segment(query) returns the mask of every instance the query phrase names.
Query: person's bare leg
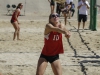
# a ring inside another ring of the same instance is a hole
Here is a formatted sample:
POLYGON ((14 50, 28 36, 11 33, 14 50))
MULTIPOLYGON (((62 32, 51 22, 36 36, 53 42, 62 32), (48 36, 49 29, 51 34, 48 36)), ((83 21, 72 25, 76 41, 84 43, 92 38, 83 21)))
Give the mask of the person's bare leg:
POLYGON ((17 40, 20 40, 19 35, 20 31, 20 27, 18 26, 17 38, 17 40))
POLYGON ((71 16, 71 11, 69 11, 69 20, 71 16))
POLYGON ((15 30, 13 37, 13 39, 14 41, 16 37, 18 32, 18 24, 15 22, 13 23, 12 24, 15 30))
POLYGON ((17 31, 15 30, 13 38, 14 42, 17 35, 17 31))
POLYGON ((62 75, 62 70, 60 60, 59 59, 55 61, 51 64, 52 69, 54 73, 54 75, 62 75))
POLYGON ((43 58, 39 58, 37 68, 36 75, 43 75, 47 66, 48 62, 43 58))
POLYGON ((78 22, 78 30, 79 32, 80 24, 81 22, 78 22))
POLYGON ((55 12, 54 11, 55 6, 51 5, 51 14, 55 12))
POLYGON ((85 22, 83 22, 83 29, 84 31, 85 23, 85 22))
POLYGON ((65 26, 67 22, 67 17, 66 13, 64 13, 64 16, 65 26))
POLYGON ((67 18, 65 16, 65 26, 66 24, 66 20, 67 18))
POLYGON ((54 12, 55 6, 53 6, 53 14, 54 12))

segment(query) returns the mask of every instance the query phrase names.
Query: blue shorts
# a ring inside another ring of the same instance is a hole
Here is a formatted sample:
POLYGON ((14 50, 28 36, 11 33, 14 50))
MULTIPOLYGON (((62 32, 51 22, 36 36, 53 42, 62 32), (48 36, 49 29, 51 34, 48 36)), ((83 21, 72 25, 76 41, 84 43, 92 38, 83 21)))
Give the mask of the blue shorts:
POLYGON ((59 58, 59 54, 52 56, 47 56, 42 54, 41 53, 40 58, 42 58, 46 59, 47 62, 52 63, 56 60, 60 59, 59 58))

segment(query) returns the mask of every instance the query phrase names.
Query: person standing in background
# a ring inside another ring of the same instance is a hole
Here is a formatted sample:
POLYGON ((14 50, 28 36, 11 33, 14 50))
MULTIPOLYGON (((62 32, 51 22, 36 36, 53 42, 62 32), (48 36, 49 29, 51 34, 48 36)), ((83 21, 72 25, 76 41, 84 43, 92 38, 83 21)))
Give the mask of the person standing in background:
MULTIPOLYGON (((65 4, 65 8, 61 10, 64 16, 64 21, 66 26, 67 24, 67 18, 69 15, 70 10, 71 8, 71 4, 65 4)), ((70 3, 71 3, 71 2, 70 1, 70 3)))
POLYGON ((74 15, 75 9, 75 5, 72 1, 71 10, 70 9, 71 12, 70 13, 72 18, 74 15))
POLYGON ((56 6, 57 4, 56 9, 56 14, 57 12, 60 16, 61 14, 61 10, 65 7, 65 3, 56 2, 56 6))
POLYGON ((55 1, 53 0, 48 0, 50 4, 51 10, 51 14, 54 13, 55 3, 55 1))
POLYGON ((90 7, 89 2, 85 0, 81 0, 80 2, 79 0, 78 6, 79 7, 77 7, 79 11, 78 20, 78 32, 80 27, 81 21, 82 19, 83 23, 83 30, 84 32, 85 23, 87 20, 88 10, 90 7))
POLYGON ((57 12, 60 16, 61 11, 60 6, 62 5, 60 3, 56 2, 56 14, 57 12))
POLYGON ((20 24, 18 20, 18 16, 20 15, 20 12, 23 7, 23 4, 21 3, 19 3, 16 9, 13 13, 11 20, 11 24, 12 24, 15 30, 13 38, 14 41, 17 36, 17 40, 20 40, 19 36, 20 28, 19 24, 20 24))
MULTIPOLYGON (((73 4, 73 0, 66 0, 65 5, 67 6, 71 4, 72 2, 73 4)), ((69 11, 68 16, 70 20, 71 15, 71 11, 69 11)))

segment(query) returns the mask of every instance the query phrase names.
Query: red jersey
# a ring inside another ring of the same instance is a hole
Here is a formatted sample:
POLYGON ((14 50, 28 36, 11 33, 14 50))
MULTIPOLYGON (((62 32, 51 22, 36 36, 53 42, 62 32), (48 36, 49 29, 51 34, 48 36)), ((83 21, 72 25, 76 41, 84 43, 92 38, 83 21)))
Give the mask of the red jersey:
POLYGON ((42 52, 42 54, 49 56, 51 56, 59 54, 64 52, 63 47, 62 38, 62 34, 57 32, 50 32, 49 34, 45 35, 44 42, 45 40, 44 46, 42 52))
MULTIPOLYGON (((11 20, 15 21, 13 22, 17 21, 15 17, 15 11, 12 16, 11 20)), ((20 11, 17 16, 17 18, 20 14, 20 11)))

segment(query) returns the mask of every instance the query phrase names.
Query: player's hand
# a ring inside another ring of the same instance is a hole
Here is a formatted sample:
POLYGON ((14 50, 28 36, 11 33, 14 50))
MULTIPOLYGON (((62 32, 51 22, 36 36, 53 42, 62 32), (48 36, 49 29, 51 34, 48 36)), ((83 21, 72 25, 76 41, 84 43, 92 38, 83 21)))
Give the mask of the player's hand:
POLYGON ((70 38, 71 35, 69 31, 68 30, 65 34, 66 39, 67 38, 70 38))
POLYGON ((87 5, 86 2, 83 4, 87 5))

